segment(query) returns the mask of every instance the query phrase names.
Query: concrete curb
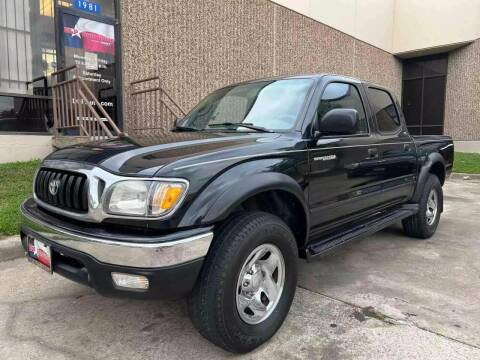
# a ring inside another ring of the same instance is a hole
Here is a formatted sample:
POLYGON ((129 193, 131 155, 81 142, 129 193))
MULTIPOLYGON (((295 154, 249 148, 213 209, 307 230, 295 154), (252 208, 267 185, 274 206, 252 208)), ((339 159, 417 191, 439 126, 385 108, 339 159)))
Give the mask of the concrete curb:
POLYGON ((480 180, 480 174, 476 174, 460 173, 452 173, 450 177, 450 179, 455 180, 480 180))

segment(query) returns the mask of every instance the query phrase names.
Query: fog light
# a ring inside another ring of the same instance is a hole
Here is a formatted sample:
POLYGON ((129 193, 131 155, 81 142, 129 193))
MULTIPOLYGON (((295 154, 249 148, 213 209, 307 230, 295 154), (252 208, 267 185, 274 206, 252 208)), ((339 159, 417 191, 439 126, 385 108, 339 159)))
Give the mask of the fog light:
POLYGON ((129 289, 136 289, 145 290, 149 288, 149 282, 148 278, 144 276, 121 273, 112 272, 111 274, 114 283, 116 287, 120 288, 129 289))

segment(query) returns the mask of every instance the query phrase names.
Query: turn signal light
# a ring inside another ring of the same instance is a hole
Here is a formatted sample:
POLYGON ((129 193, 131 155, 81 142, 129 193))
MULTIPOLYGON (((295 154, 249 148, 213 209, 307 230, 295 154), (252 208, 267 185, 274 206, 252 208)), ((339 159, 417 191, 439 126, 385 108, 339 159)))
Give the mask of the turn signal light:
POLYGON ((184 193, 185 189, 185 185, 181 183, 159 183, 153 195, 151 203, 151 213, 154 215, 158 215, 170 211, 177 204, 184 193))
POLYGON ((177 187, 169 187, 167 190, 161 206, 162 208, 167 210, 168 209, 172 208, 176 203, 182 193, 183 188, 177 187))

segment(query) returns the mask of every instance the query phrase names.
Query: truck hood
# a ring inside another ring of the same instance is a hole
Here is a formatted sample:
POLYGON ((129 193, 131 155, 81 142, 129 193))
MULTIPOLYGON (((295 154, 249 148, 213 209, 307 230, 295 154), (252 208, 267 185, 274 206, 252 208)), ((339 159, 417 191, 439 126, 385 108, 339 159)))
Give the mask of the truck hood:
POLYGON ((273 133, 212 132, 171 132, 165 135, 136 137, 132 136, 126 136, 116 139, 92 142, 71 146, 57 151, 48 156, 45 160, 62 160, 88 163, 99 166, 112 172, 137 176, 153 176, 166 166, 177 162, 182 163, 196 161, 201 162, 204 157, 209 159, 235 154, 253 154, 257 151, 252 148, 264 147, 267 143, 267 149, 273 146, 274 140, 281 135, 273 133))

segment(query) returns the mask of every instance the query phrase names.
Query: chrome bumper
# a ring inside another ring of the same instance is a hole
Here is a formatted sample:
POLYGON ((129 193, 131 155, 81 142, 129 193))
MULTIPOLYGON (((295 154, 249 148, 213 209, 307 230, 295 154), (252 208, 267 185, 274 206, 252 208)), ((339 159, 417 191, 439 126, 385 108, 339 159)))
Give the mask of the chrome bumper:
POLYGON ((213 231, 172 241, 164 241, 152 242, 152 238, 145 238, 145 242, 139 241, 132 242, 124 241, 117 241, 87 236, 67 231, 37 218, 28 211, 22 203, 21 210, 23 227, 53 243, 79 251, 91 256, 100 262, 113 265, 143 268, 159 268, 177 265, 204 257, 207 253, 213 238, 213 231))

